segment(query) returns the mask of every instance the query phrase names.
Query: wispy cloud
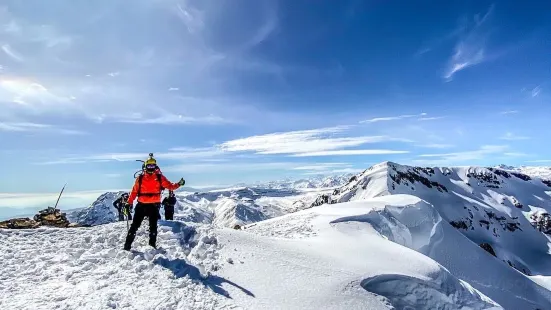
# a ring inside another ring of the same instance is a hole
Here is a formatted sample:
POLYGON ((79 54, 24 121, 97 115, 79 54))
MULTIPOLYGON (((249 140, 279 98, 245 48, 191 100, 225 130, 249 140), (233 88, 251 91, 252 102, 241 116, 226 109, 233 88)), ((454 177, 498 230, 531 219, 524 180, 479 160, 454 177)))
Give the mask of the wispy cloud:
POLYGON ((78 130, 67 129, 58 127, 48 124, 33 123, 23 122, 12 122, 14 123, 6 122, 0 122, 0 131, 17 132, 32 132, 51 133, 55 134, 76 135, 82 135, 86 133, 78 130))
POLYGON ((99 7, 83 3, 62 4, 57 1, 26 6, 5 5, 0 11, 0 61, 6 70, 0 79, 0 101, 7 103, 0 118, 9 113, 32 123, 39 117, 53 118, 63 116, 82 118, 89 121, 122 121, 135 124, 167 124, 174 125, 235 123, 236 119, 247 117, 242 111, 252 111, 251 104, 241 98, 233 99, 228 95, 235 85, 235 76, 240 73, 273 74, 267 67, 276 67, 278 76, 286 70, 282 66, 258 60, 255 48, 268 40, 277 29, 279 24, 278 7, 271 1, 265 0, 252 2, 246 11, 235 10, 229 2, 207 1, 196 2, 175 0, 161 1, 138 0, 133 3, 133 13, 114 16, 119 5, 112 3, 99 7), (145 16, 152 21, 147 32, 137 37, 134 32, 142 26, 145 16), (241 20, 250 14, 260 17, 245 27, 239 27, 241 20), (227 24, 235 25, 233 40, 227 40, 227 24), (130 112, 148 116, 135 119, 126 117, 130 112), (39 23, 33 19, 35 10, 43 12, 39 23), (152 9, 159 14, 150 15, 152 9), (187 99, 177 98, 176 93, 187 99), (225 19, 225 23, 213 22, 225 19), (174 87, 175 79, 180 84, 174 87))
POLYGON ((415 162, 431 162, 436 164, 441 163, 447 164, 448 163, 462 163, 470 161, 479 160, 483 159, 490 155, 495 154, 501 154, 505 152, 509 147, 505 145, 485 145, 476 150, 449 153, 433 154, 423 154, 418 157, 425 158, 421 160, 415 160, 415 162), (436 158, 433 160, 426 160, 426 158, 436 158))
POLYGON ((194 173, 231 172, 238 172, 271 171, 291 170, 299 164, 295 162, 257 162, 237 163, 189 163, 178 165, 166 166, 162 168, 164 172, 194 173))
POLYGON ((512 157, 525 157, 530 156, 529 154, 521 152, 508 152, 504 153, 505 156, 512 157))
POLYGON ((524 136, 520 136, 510 132, 508 132, 499 138, 502 140, 526 140, 530 139, 530 137, 524 136))
POLYGON ((537 97, 541 92, 542 90, 541 86, 536 86, 538 87, 533 88, 531 92, 531 96, 533 97, 537 97))
POLYGON ((154 118, 147 118, 139 115, 132 117, 116 117, 112 119, 115 122, 135 124, 157 124, 162 125, 185 124, 209 124, 213 125, 220 124, 234 124, 239 122, 236 120, 232 120, 223 118, 219 116, 212 115, 208 116, 190 116, 170 114, 154 118))
MULTIPOLYGON (((77 164, 96 162, 109 162, 113 161, 124 162, 130 161, 143 160, 147 157, 147 153, 121 152, 123 153, 108 153, 79 156, 75 156, 63 158, 53 161, 47 161, 34 163, 41 165, 77 164)), ((172 149, 168 152, 164 152, 154 153, 155 158, 159 160, 177 160, 200 159, 204 159, 208 157, 215 157, 224 154, 222 150, 213 147, 211 148, 176 148, 172 149)))
POLYGON ((391 121, 404 119, 409 118, 425 116, 428 115, 425 113, 420 113, 422 114, 408 115, 403 115, 384 117, 379 117, 366 120, 360 121, 360 123, 373 123, 385 121, 391 121))
POLYGON ((24 58, 11 48, 9 44, 3 44, 1 48, 4 52, 7 55, 12 59, 18 62, 24 62, 24 58))
POLYGON ((344 166, 350 166, 350 164, 346 163, 314 163, 316 164, 311 164, 302 166, 294 167, 293 170, 313 170, 317 171, 328 170, 335 168, 341 168, 344 166))
POLYGON ((518 110, 508 110, 500 112, 500 114, 505 115, 511 114, 515 114, 519 112, 518 110))
POLYGON ((551 163, 551 159, 541 159, 539 160, 534 160, 528 161, 526 162, 535 163, 551 163))
MULTIPOLYGON (((21 208, 21 209, 40 206, 41 207, 53 206, 54 205, 60 193, 0 193, 0 207, 4 207, 21 208)), ((108 191, 118 191, 115 189, 103 189, 105 190, 84 191, 78 192, 68 191, 64 192, 59 205, 64 211, 67 207, 81 206, 85 206, 91 203, 101 195, 108 191)))
MULTIPOLYGON (((308 130, 275 133, 250 137, 228 141, 221 144, 220 148, 225 151, 232 152, 254 152, 257 154, 293 154, 293 156, 320 156, 329 151, 335 155, 345 155, 344 150, 336 151, 341 149, 359 146, 364 144, 388 141, 392 141, 392 137, 382 136, 335 137, 337 134, 341 134, 350 127, 347 126, 332 127, 308 130)), ((355 151, 349 151, 348 155, 353 155, 355 151)), ((368 150, 362 150, 363 154, 368 154, 368 150)))
POLYGON ((416 145, 417 147, 428 148, 442 149, 451 148, 455 146, 451 144, 443 144, 435 143, 432 143, 428 144, 422 144, 416 145))
POLYGON ((470 24, 463 24, 461 27, 463 34, 461 34, 458 42, 456 43, 454 53, 449 61, 448 67, 443 76, 446 80, 451 81, 454 75, 458 72, 467 68, 481 63, 487 60, 487 42, 488 32, 485 27, 487 26, 494 9, 494 5, 492 5, 482 17, 479 14, 475 15, 474 21, 470 24))
POLYGON ((290 156, 297 157, 302 157, 325 156, 340 156, 361 155, 381 155, 400 154, 404 154, 409 153, 409 151, 401 150, 372 149, 362 149, 356 150, 338 150, 326 151, 306 152, 293 154, 290 156))
POLYGON ((447 117, 445 116, 439 116, 435 117, 422 117, 417 120, 419 121, 429 121, 443 119, 447 117))

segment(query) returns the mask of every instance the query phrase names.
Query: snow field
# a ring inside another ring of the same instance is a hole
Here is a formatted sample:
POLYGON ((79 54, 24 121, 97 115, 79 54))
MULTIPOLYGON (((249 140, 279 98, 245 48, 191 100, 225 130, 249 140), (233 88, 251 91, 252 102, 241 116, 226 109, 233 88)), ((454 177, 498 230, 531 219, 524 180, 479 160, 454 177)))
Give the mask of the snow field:
POLYGON ((126 223, 115 223, 91 228, 63 229, 53 229, 43 228, 28 231, 0 230, 0 237, 3 241, 0 246, 0 260, 3 266, 0 273, 0 305, 2 309, 202 309, 232 309, 225 300, 202 283, 198 272, 189 272, 198 269, 186 263, 186 249, 180 245, 185 234, 177 225, 159 227, 159 242, 165 250, 155 250, 147 246, 148 234, 143 224, 132 247, 139 252, 130 253, 122 250, 126 231, 126 223))
POLYGON ((123 222, 86 228, 64 229, 41 229, 25 231, 1 230, 1 260, 5 263, 1 269, 0 306, 10 309, 281 309, 386 309, 422 306, 433 309, 490 309, 499 309, 498 305, 482 294, 454 276, 430 258, 385 239, 367 223, 355 221, 353 217, 382 209, 387 201, 351 203, 313 208, 251 225, 244 230, 236 230, 201 224, 191 225, 176 221, 160 221, 158 251, 146 246, 148 235, 144 225, 140 229, 131 253, 121 250, 127 225, 123 222), (413 294, 402 294, 408 290, 413 294))

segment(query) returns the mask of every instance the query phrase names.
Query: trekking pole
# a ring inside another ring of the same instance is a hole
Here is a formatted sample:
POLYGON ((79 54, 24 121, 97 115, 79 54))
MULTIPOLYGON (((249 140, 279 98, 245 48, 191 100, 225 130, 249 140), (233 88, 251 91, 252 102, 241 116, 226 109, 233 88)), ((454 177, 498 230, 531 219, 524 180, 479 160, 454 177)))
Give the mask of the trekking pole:
POLYGON ((126 221, 127 231, 128 234, 129 228, 129 213, 127 211, 126 206, 122 207, 124 208, 124 213, 126 217, 126 221))

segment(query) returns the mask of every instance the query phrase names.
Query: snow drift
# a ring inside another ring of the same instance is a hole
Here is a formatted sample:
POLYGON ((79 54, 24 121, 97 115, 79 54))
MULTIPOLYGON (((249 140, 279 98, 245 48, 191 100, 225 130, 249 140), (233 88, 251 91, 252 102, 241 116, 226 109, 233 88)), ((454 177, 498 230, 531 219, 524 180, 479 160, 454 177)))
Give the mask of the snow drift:
POLYGON ((53 228, 28 231, 0 230, 0 259, 3 263, 0 268, 0 304, 7 309, 96 309, 101 308, 166 309, 384 309, 422 306, 433 309, 457 309, 461 306, 477 309, 502 309, 498 304, 455 276, 431 259, 419 253, 383 239, 376 231, 347 225, 345 220, 371 213, 374 208, 379 210, 389 202, 377 201, 344 204, 310 209, 252 224, 245 230, 236 230, 201 224, 190 225, 175 221, 159 221, 159 251, 147 247, 147 230, 139 229, 132 253, 121 250, 126 229, 123 222, 70 230, 53 228))
POLYGON ((516 296, 521 296, 536 304, 548 306, 549 291, 531 282, 526 282, 529 278, 517 275, 516 269, 526 275, 538 275, 540 281, 551 274, 551 260, 548 253, 549 238, 534 228, 529 221, 529 215, 539 210, 550 210, 549 187, 545 180, 499 169, 474 167, 432 168, 410 167, 386 162, 374 166, 353 178, 352 182, 328 195, 318 198, 317 203, 342 203, 348 201, 374 201, 380 198, 391 202, 392 197, 407 194, 417 198, 406 207, 397 207, 391 204, 382 209, 358 218, 345 219, 368 223, 385 238, 418 251, 434 259, 458 276, 503 305, 514 305, 516 296), (518 283, 522 283, 523 293, 518 293, 518 283), (521 281, 513 285, 510 281, 521 281))

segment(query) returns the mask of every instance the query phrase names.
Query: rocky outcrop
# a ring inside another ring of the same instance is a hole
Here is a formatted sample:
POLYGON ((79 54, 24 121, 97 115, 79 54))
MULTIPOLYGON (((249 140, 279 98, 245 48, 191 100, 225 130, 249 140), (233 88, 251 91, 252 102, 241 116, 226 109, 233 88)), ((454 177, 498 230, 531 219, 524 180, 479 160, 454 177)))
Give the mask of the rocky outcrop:
POLYGON ((16 218, 0 222, 0 229, 34 229, 43 226, 55 227, 62 228, 79 227, 83 226, 76 223, 72 223, 67 219, 66 214, 62 212, 58 209, 52 207, 48 207, 47 209, 41 210, 35 215, 33 219, 27 218, 16 218))
POLYGON ((479 246, 490 254, 495 257, 497 257, 495 252, 491 245, 487 243, 481 243, 479 246))
POLYGON ((543 212, 545 213, 534 213, 530 216, 530 220, 533 227, 537 229, 537 230, 546 234, 551 234, 551 216, 549 213, 543 212))
POLYGON ((49 208, 39 211, 39 213, 34 216, 34 221, 38 222, 43 226, 50 226, 64 228, 68 227, 70 223, 66 216, 67 215, 59 210, 52 207, 47 207, 49 208))
POLYGON ((40 226, 40 223, 33 220, 29 218, 14 218, 16 219, 12 219, 0 222, 0 228, 5 229, 31 229, 36 228, 40 226))

